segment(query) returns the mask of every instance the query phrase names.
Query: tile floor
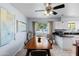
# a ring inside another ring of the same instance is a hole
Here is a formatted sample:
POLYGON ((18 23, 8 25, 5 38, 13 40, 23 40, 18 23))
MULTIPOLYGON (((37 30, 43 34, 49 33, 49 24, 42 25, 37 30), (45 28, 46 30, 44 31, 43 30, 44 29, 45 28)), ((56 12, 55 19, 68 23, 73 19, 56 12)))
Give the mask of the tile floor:
MULTIPOLYGON (((67 50, 63 50, 56 45, 53 45, 53 49, 49 50, 51 51, 51 55, 54 56, 75 56, 75 48, 74 45, 72 51, 68 50, 70 51, 67 50)), ((27 49, 22 49, 21 51, 16 54, 16 56, 25 56, 27 51, 27 49)))

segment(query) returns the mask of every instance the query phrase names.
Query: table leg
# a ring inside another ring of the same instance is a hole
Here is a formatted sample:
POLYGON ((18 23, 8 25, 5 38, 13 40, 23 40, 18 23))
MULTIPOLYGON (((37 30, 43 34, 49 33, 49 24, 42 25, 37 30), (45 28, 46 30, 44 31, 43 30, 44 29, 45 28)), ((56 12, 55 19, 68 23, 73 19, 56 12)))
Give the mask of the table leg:
POLYGON ((48 49, 47 48, 48 56, 51 56, 50 50, 48 49))
POLYGON ((76 48, 76 56, 79 56, 79 47, 77 45, 76 48))
POLYGON ((29 49, 27 49, 26 56, 29 56, 29 54, 31 50, 29 49))

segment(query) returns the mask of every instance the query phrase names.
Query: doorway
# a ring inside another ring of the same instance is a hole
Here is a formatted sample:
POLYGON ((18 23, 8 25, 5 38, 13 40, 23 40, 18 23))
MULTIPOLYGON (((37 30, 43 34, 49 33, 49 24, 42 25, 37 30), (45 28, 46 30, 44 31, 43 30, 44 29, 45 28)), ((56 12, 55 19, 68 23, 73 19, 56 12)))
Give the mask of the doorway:
POLYGON ((40 37, 45 36, 48 34, 48 23, 46 22, 44 23, 40 22, 36 22, 35 25, 35 35, 38 36, 42 36, 40 37))

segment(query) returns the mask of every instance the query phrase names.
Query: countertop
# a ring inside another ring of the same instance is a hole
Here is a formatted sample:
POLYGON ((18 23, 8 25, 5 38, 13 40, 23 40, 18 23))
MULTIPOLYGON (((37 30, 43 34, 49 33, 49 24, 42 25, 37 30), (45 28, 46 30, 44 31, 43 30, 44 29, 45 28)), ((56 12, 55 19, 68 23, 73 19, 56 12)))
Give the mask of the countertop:
POLYGON ((62 37, 66 37, 71 38, 75 36, 75 35, 79 35, 79 32, 53 32, 53 35, 56 35, 62 37))

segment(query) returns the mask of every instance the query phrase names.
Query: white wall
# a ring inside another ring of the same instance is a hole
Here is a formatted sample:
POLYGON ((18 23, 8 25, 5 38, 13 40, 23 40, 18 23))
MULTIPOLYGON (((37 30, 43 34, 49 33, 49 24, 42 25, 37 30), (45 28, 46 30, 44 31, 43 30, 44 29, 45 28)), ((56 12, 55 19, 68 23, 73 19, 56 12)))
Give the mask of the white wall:
POLYGON ((54 29, 63 29, 64 27, 62 22, 61 21, 57 21, 55 22, 54 23, 54 29))
POLYGON ((27 27, 28 31, 32 31, 32 21, 28 19, 27 22, 27 27))
MULTIPOLYGON (((23 48, 24 44, 24 42, 26 39, 26 32, 16 32, 15 35, 15 40, 10 41, 10 43, 8 43, 8 44, 1 47, 0 48, 0 53, 1 51, 0 55, 15 55, 19 50, 23 48)), ((0 8, 4 8, 14 15, 15 15, 15 20, 17 20, 27 23, 27 18, 17 9, 11 4, 7 3, 0 3, 0 8)), ((16 21, 15 24, 16 26, 16 21)), ((6 39, 7 39, 7 38, 6 37, 6 39)))
POLYGON ((68 28, 67 26, 68 22, 73 21, 76 25, 76 30, 78 30, 79 28, 79 17, 64 17, 61 19, 64 24, 64 25, 66 28, 67 30, 68 28))
POLYGON ((0 3, 0 7, 7 9, 8 11, 15 15, 15 19, 18 20, 20 20, 21 22, 21 20, 25 22, 26 22, 26 17, 17 9, 11 4, 7 3, 0 3))
MULTIPOLYGON (((27 23, 27 18, 17 9, 11 4, 7 3, 0 3, 0 7, 4 8, 10 12, 14 15, 15 15, 15 22, 17 20, 27 23)), ((15 24, 16 26, 16 23, 15 24)), ((16 34, 17 34, 17 33, 16 32, 16 34)))

